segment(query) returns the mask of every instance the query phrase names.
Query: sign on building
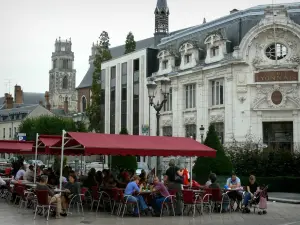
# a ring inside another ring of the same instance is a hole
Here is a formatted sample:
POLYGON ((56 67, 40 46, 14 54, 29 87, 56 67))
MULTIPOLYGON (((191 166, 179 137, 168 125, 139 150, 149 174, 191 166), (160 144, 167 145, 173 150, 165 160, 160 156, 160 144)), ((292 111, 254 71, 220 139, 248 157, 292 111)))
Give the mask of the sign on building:
POLYGON ((18 140, 21 141, 26 141, 26 133, 18 133, 17 137, 18 135, 18 140))
POLYGON ((270 82, 287 81, 298 81, 298 72, 292 71, 263 71, 265 72, 261 72, 255 73, 255 82, 270 82))
POLYGON ((142 134, 145 135, 149 135, 149 125, 145 124, 143 124, 142 127, 142 134))

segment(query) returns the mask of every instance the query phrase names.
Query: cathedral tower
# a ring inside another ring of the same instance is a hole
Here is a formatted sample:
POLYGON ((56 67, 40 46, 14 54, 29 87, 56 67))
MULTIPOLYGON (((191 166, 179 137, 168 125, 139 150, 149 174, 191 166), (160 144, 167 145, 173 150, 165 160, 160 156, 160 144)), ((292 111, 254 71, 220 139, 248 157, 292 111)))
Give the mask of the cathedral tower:
POLYGON ((162 38, 168 35, 169 31, 169 9, 167 4, 167 0, 157 0, 157 4, 155 10, 155 31, 154 35, 155 41, 155 46, 157 46, 162 38))
POLYGON ((55 49, 52 55, 52 67, 49 73, 49 100, 52 109, 64 109, 65 101, 67 98, 68 102, 68 109, 71 113, 73 111, 76 112, 77 110, 77 98, 75 86, 76 76, 76 71, 73 67, 74 61, 74 52, 72 52, 72 45, 71 38, 68 40, 63 40, 59 39, 55 41, 55 49))

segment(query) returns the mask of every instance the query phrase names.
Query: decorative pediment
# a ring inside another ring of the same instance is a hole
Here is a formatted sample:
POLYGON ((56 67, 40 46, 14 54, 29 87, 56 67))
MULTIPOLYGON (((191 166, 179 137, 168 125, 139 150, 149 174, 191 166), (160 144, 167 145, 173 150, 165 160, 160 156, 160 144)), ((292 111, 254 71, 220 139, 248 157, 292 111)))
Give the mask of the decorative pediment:
POLYGON ((197 120, 197 117, 196 112, 191 112, 187 111, 185 112, 184 113, 184 125, 187 125, 196 124, 197 120))
POLYGON ((163 119, 162 122, 161 126, 164 127, 172 126, 173 124, 172 119, 170 118, 165 118, 167 119, 163 119))
POLYGON ((287 108, 294 109, 300 109, 300 100, 298 92, 299 92, 297 83, 292 85, 293 86, 281 86, 277 84, 272 86, 268 85, 268 86, 257 85, 256 90, 256 96, 252 102, 252 106, 253 110, 270 109, 278 109, 282 108, 287 109, 287 108))
POLYGON ((224 113, 217 113, 219 114, 214 114, 210 115, 210 123, 224 122, 225 121, 225 117, 224 113))

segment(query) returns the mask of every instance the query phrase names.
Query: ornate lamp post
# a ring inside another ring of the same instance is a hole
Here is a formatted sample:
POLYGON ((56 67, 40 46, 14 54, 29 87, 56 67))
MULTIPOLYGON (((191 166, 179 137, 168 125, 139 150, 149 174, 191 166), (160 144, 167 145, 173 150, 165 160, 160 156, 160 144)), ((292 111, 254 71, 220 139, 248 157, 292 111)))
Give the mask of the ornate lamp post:
POLYGON ((201 127, 198 129, 200 130, 201 142, 201 143, 205 142, 203 140, 205 128, 204 128, 202 124, 201 127))
MULTIPOLYGON (((157 82, 160 82, 161 86, 161 94, 163 95, 163 99, 159 104, 159 100, 156 105, 154 102, 154 99, 157 93, 156 89, 157 87, 156 81, 155 83, 154 80, 150 80, 148 84, 147 83, 149 101, 149 105, 154 107, 153 108, 155 109, 156 113, 156 124, 157 122, 156 131, 156 135, 159 136, 160 136, 160 112, 167 100, 169 93, 171 82, 169 78, 168 77, 164 77, 162 78, 157 80, 157 82)), ((158 155, 157 160, 157 166, 156 164, 157 171, 157 175, 160 179, 161 175, 160 162, 160 158, 158 155)))

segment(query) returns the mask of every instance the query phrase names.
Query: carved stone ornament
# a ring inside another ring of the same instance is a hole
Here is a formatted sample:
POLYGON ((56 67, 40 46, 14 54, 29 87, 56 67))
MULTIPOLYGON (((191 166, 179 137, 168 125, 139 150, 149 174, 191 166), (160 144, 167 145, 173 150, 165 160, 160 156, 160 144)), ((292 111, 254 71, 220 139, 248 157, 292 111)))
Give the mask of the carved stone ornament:
POLYGON ((288 62, 300 64, 300 56, 298 55, 294 55, 292 56, 288 59, 286 61, 288 62))
POLYGON ((298 87, 297 85, 293 85, 290 87, 282 87, 277 84, 275 85, 262 87, 261 85, 257 85, 256 89, 257 91, 256 96, 253 101, 252 105, 254 109, 258 109, 260 104, 264 102, 268 103, 268 108, 274 108, 272 109, 282 108, 286 108, 287 99, 288 100, 292 102, 296 105, 297 108, 300 108, 300 99, 298 93, 298 87))
POLYGON ((194 115, 188 115, 190 116, 185 116, 184 119, 184 123, 185 125, 196 124, 196 116, 194 115))
POLYGON ((167 119, 163 119, 162 122, 161 127, 165 127, 172 126, 173 125, 172 120, 173 119, 169 118, 167 119))
POLYGON ((247 93, 248 89, 246 86, 239 86, 241 87, 237 87, 237 93, 247 93))
POLYGON ((223 113, 222 114, 210 115, 210 122, 213 123, 220 122, 224 122, 225 121, 225 117, 223 113))

